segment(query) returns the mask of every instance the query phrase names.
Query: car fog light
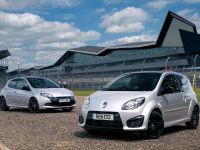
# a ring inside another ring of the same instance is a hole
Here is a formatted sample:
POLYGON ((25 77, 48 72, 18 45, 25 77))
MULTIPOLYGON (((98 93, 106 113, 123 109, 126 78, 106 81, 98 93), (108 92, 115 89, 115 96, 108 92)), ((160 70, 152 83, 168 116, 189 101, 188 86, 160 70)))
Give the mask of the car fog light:
POLYGON ((142 116, 139 116, 132 118, 128 120, 127 121, 127 126, 131 128, 140 127, 142 126, 144 120, 144 116, 140 115, 142 116))

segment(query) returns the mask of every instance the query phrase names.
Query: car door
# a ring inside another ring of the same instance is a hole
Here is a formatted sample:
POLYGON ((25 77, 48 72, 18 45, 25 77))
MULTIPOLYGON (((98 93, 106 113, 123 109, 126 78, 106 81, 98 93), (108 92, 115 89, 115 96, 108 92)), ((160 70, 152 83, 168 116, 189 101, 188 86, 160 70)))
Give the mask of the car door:
POLYGON ((185 110, 184 109, 185 101, 184 103, 183 97, 181 93, 180 87, 176 78, 174 74, 169 74, 164 77, 164 78, 160 88, 161 94, 159 94, 158 98, 161 104, 164 111, 163 117, 164 117, 165 122, 168 122, 178 120, 183 118, 183 114, 185 110), (170 89, 172 90, 163 91, 163 89, 170 89))
POLYGON ((8 84, 6 88, 6 100, 8 105, 10 105, 15 106, 16 104, 16 85, 17 81, 16 83, 17 79, 12 79, 14 80, 11 80, 8 84))
POLYGON ((188 118, 188 115, 189 107, 193 97, 192 92, 190 88, 191 86, 190 87, 190 82, 185 76, 181 75, 176 75, 176 77, 179 83, 181 92, 183 96, 184 106, 182 107, 186 108, 183 110, 185 110, 183 115, 185 115, 182 117, 187 118, 188 118))
POLYGON ((16 90, 17 88, 16 93, 16 101, 18 106, 27 107, 28 105, 29 100, 31 96, 31 93, 30 88, 26 80, 22 79, 18 79, 16 85, 16 90))

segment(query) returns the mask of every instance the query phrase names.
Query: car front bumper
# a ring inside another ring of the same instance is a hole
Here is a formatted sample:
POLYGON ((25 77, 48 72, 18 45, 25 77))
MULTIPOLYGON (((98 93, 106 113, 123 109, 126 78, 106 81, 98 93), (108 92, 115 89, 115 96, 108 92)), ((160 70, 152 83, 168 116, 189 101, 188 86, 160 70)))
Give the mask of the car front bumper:
POLYGON ((114 129, 128 131, 138 131, 147 130, 147 123, 148 125, 147 117, 144 116, 146 115, 141 114, 140 110, 128 111, 111 112, 109 111, 92 111, 82 110, 82 111, 79 117, 79 126, 86 129, 104 130, 109 129, 107 130, 114 129), (94 113, 107 114, 112 114, 114 115, 114 119, 113 121, 101 120, 95 120, 92 118, 92 114, 94 113))
POLYGON ((72 108, 76 107, 76 104, 68 106, 42 106, 43 109, 57 109, 68 108, 72 108))
POLYGON ((72 108, 76 107, 76 101, 74 100, 70 100, 70 102, 59 102, 57 101, 53 102, 49 99, 47 98, 43 98, 43 96, 41 100, 40 98, 39 105, 40 105, 40 109, 57 109, 68 108, 72 108))

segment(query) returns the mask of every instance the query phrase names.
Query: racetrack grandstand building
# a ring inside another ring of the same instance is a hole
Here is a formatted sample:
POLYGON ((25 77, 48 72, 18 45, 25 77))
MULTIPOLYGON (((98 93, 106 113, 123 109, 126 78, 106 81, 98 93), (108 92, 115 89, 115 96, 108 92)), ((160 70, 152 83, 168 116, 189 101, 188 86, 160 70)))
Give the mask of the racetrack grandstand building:
POLYGON ((122 73, 127 72, 143 70, 158 70, 171 69, 182 70, 186 68, 200 65, 200 60, 197 53, 200 53, 200 36, 197 32, 196 26, 191 22, 183 18, 172 12, 168 12, 162 28, 158 37, 157 41, 140 42, 108 47, 87 46, 73 49, 69 50, 53 65, 37 69, 32 70, 31 73, 33 75, 45 76, 54 79, 61 79, 71 86, 73 88, 79 88, 83 87, 88 88, 90 87, 95 88, 99 87, 103 85, 114 77, 122 73))

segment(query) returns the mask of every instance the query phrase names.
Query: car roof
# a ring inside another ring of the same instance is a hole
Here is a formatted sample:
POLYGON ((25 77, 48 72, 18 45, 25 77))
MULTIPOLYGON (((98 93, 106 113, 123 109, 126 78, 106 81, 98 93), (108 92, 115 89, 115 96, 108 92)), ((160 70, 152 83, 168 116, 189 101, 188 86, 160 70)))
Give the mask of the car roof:
POLYGON ((49 79, 45 77, 33 76, 22 76, 20 77, 16 77, 9 80, 10 82, 10 80, 19 79, 23 79, 32 78, 36 78, 39 79, 37 78, 42 79, 49 79))
POLYGON ((143 71, 129 72, 122 75, 128 75, 138 73, 157 73, 162 75, 171 74, 175 74, 184 76, 186 76, 180 73, 168 70, 165 70, 161 71, 143 71))
POLYGON ((176 73, 172 71, 137 71, 133 72, 129 72, 124 74, 128 74, 141 73, 161 73, 159 74, 168 73, 176 73))

